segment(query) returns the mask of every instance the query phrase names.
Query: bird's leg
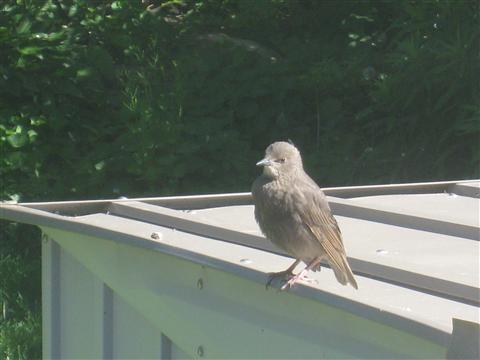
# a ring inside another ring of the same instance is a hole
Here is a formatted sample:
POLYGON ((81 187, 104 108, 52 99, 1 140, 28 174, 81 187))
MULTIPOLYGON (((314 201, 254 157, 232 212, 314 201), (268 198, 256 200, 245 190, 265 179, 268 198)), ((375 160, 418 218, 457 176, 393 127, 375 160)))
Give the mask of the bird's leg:
POLYGON ((321 259, 320 257, 317 257, 308 264, 301 272, 294 276, 289 279, 286 282, 281 288, 281 290, 286 290, 284 289, 290 288, 299 280, 303 278, 304 278, 305 274, 316 266, 320 263, 321 259))
POLYGON ((291 278, 293 275, 293 271, 298 264, 299 264, 300 260, 297 259, 289 268, 283 271, 275 273, 269 273, 269 278, 266 285, 267 290, 268 288, 273 281, 273 280, 277 278, 281 278, 284 280, 286 277, 291 278))

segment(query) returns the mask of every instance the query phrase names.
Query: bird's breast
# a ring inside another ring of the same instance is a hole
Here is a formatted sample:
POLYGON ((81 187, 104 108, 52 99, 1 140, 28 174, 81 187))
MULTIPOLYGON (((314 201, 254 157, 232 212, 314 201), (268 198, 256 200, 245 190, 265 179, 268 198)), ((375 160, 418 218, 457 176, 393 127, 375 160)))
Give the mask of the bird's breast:
POLYGON ((306 231, 298 210, 298 202, 304 199, 296 193, 294 187, 287 188, 276 182, 268 182, 257 188, 253 193, 255 204, 255 217, 262 231, 266 236, 270 240, 276 245, 297 258, 304 258, 299 254, 305 247, 301 244, 311 236, 306 231))

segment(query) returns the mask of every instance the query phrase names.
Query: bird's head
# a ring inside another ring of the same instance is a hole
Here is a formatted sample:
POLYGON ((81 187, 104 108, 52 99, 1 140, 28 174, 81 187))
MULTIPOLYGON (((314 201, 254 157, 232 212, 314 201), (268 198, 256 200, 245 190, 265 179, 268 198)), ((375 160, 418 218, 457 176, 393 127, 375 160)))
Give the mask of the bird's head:
POLYGON ((268 146, 265 152, 265 157, 256 164, 258 166, 263 166, 263 174, 274 179, 283 176, 290 176, 298 172, 298 170, 303 168, 301 156, 299 151, 293 144, 286 142, 275 142, 268 146))

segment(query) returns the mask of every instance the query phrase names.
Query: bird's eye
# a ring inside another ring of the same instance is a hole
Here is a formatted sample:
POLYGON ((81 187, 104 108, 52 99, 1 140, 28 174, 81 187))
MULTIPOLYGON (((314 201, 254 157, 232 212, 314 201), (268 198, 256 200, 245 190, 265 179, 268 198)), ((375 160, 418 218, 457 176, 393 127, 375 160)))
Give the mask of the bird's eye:
POLYGON ((287 160, 284 158, 279 158, 281 159, 277 159, 276 162, 279 163, 283 163, 287 160))

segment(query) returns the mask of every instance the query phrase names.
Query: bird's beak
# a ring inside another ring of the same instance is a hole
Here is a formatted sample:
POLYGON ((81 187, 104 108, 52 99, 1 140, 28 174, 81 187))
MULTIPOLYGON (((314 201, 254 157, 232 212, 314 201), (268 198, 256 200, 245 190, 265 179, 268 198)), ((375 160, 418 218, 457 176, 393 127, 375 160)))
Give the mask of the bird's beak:
POLYGON ((272 165, 272 161, 270 159, 264 158, 266 159, 263 159, 256 163, 256 166, 268 166, 272 165))

